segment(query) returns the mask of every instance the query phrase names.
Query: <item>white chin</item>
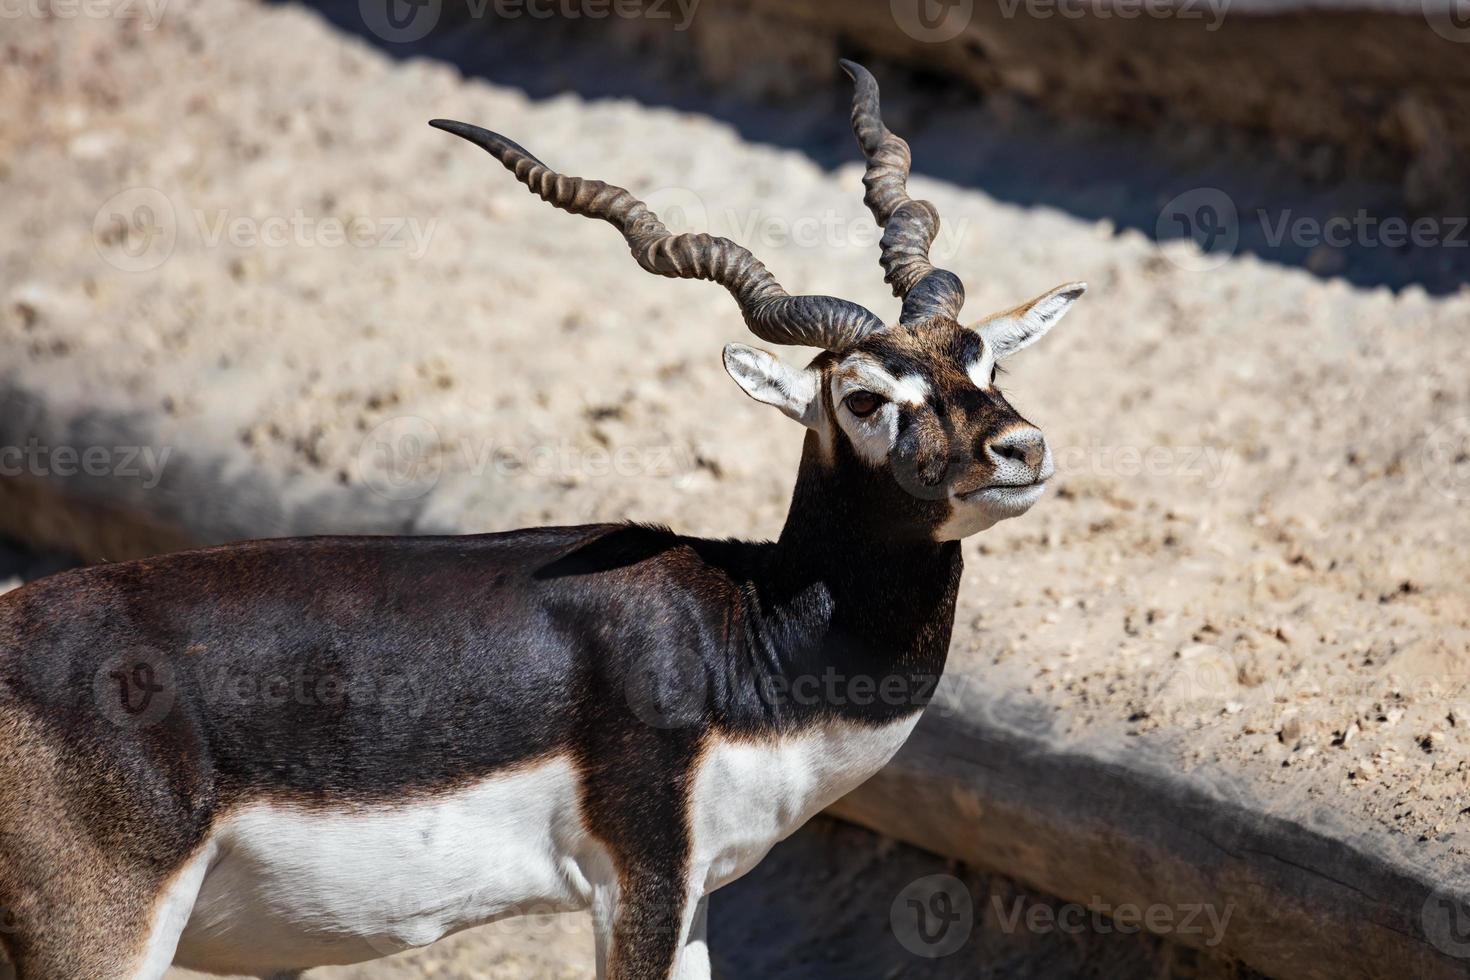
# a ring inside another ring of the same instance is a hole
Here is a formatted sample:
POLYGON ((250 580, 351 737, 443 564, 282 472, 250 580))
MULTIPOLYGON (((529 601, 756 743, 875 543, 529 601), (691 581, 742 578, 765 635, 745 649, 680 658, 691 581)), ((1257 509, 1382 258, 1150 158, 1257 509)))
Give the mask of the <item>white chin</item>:
POLYGON ((1002 520, 1018 516, 1030 509, 1046 490, 1045 482, 1019 487, 1000 487, 985 489, 964 499, 951 498, 952 515, 936 532, 936 539, 943 541, 960 539, 987 529, 1002 520))

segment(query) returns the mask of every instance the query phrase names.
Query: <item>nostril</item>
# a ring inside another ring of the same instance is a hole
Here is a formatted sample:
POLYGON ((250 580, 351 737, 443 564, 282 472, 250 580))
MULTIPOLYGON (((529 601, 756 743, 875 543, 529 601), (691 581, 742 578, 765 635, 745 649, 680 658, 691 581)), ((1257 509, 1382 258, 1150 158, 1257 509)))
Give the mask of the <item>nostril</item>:
POLYGON ((1045 443, 1038 430, 1019 429, 1007 432, 986 445, 986 450, 996 463, 1010 462, 1019 464, 1029 469, 1034 469, 1041 465, 1045 457, 1045 443))
POLYGON ((1001 444, 991 446, 990 451, 996 456, 1025 464, 1029 463, 1027 451, 1022 446, 1001 444))

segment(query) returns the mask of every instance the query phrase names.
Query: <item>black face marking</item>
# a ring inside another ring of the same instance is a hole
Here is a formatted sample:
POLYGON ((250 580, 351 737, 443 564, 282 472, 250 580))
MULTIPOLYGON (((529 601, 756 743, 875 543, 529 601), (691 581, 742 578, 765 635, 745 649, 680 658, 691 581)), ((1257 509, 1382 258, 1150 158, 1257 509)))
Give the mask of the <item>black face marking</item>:
POLYGON ((899 509, 929 528, 941 526, 950 515, 949 488, 979 488, 988 483, 994 462, 984 449, 990 440, 1013 428, 1027 424, 994 386, 978 387, 967 372, 984 353, 984 341, 978 334, 949 320, 933 319, 914 328, 889 330, 865 338, 842 356, 858 353, 873 359, 894 378, 919 377, 928 387, 925 405, 897 405, 897 434, 889 459, 892 482, 927 505, 899 509))

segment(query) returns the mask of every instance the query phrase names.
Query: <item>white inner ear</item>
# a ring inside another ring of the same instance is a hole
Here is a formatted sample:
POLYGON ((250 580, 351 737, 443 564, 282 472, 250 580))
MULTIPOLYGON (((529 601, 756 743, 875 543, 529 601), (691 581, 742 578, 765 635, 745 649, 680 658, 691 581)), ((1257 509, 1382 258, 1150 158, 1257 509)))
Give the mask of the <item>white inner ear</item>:
POLYGON ((1058 287, 1025 304, 991 318, 973 327, 981 336, 994 360, 1002 360, 1040 339, 1054 324, 1060 320, 1087 288, 1085 283, 1073 282, 1058 287))
POLYGON ((742 344, 730 343, 723 350, 723 361, 727 371, 744 392, 757 401, 776 407, 789 417, 811 428, 816 428, 820 409, 818 373, 814 370, 793 368, 768 352, 742 344))

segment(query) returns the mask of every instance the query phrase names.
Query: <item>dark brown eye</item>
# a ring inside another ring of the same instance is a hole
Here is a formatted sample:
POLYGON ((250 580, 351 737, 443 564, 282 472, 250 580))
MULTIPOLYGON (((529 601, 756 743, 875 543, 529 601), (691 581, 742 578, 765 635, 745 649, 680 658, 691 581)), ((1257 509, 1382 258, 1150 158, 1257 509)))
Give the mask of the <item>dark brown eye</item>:
POLYGON ((848 409, 857 417, 864 418, 873 414, 882 404, 883 400, 880 396, 868 391, 858 391, 850 394, 845 398, 844 403, 848 409))

